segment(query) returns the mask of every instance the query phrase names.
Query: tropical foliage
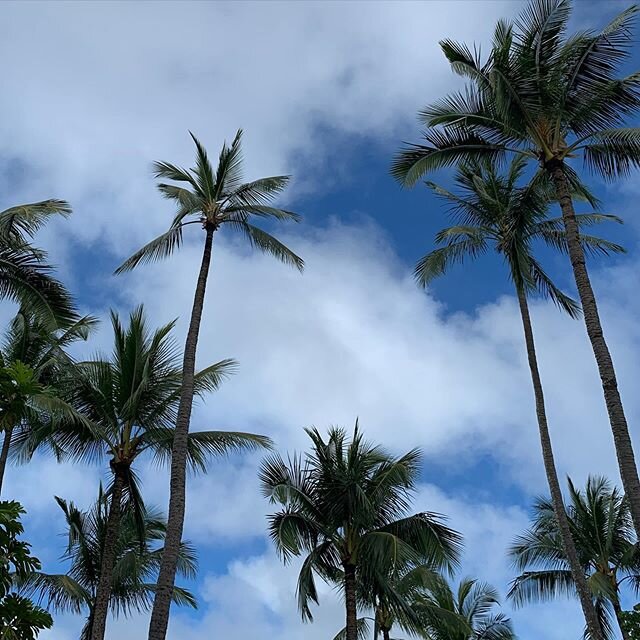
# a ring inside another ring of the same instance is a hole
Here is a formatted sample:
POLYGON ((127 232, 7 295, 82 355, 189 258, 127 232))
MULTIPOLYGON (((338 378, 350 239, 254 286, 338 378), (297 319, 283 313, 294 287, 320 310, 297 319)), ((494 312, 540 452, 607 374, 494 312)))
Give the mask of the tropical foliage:
POLYGON ((20 504, 14 501, 0 501, 0 637, 4 640, 33 640, 41 630, 51 628, 53 621, 49 613, 37 606, 28 599, 13 592, 12 588, 15 575, 20 579, 40 568, 40 561, 30 553, 30 545, 21 539, 24 529, 20 520, 25 511, 20 504))
MULTIPOLYGON (((617 623, 624 638, 628 638, 623 623, 624 617, 620 601, 621 589, 627 584, 636 597, 640 591, 640 553, 637 548, 635 534, 627 500, 621 492, 602 477, 590 477, 583 492, 569 480, 569 503, 567 511, 581 566, 600 615, 603 630, 607 631, 609 637, 615 637, 612 630, 617 623)), ((512 583, 509 596, 518 606, 533 601, 542 601, 575 594, 575 585, 559 538, 557 520, 548 498, 540 498, 534 503, 531 528, 517 538, 510 550, 515 565, 522 573, 512 583)))
MULTIPOLYGON (((102 565, 109 510, 108 496, 100 489, 98 499, 90 511, 82 511, 75 505, 60 498, 55 498, 64 515, 67 526, 67 546, 62 559, 70 564, 67 574, 49 574, 37 571, 24 575, 17 581, 21 594, 35 597, 49 609, 58 612, 67 612, 86 615, 86 621, 80 636, 81 640, 87 640, 91 637, 99 578, 102 565)), ((137 522, 134 510, 130 509, 123 514, 118 532, 109 598, 109 611, 116 616, 149 610, 151 605, 162 549, 166 526, 159 512, 145 509, 142 514, 142 522, 137 522)), ((194 578, 197 570, 195 551, 189 543, 182 543, 179 564, 179 574, 187 578, 194 578)), ((195 597, 186 589, 175 587, 174 600, 176 604, 196 607, 195 597)))
MULTIPOLYGON (((602 212, 588 175, 613 181, 640 169, 640 129, 632 125, 640 110, 640 72, 627 73, 638 6, 623 10, 602 29, 570 32, 571 0, 531 0, 516 19, 497 22, 488 52, 447 39, 439 43, 454 73, 464 78, 465 88, 430 102, 419 114, 424 130, 421 142, 403 147, 390 172, 405 187, 426 178, 426 188, 444 204, 450 221, 415 268, 414 277, 422 289, 456 266, 471 272, 469 263, 494 252, 505 263, 519 309, 549 496, 534 502, 532 524, 508 550, 518 573, 507 594, 513 607, 578 596, 589 640, 640 638, 640 608, 629 600, 640 597, 640 480, 616 374, 590 278, 588 260, 624 253, 624 247, 591 231, 622 219, 602 212), (534 297, 547 298, 573 319, 583 319, 598 371, 624 492, 605 478, 590 476, 583 491, 570 482, 565 502, 552 442, 555 425, 549 426, 530 303, 534 297), (553 251, 566 258, 579 300, 574 300, 547 271, 553 251), (430 176, 441 169, 450 170, 438 184, 430 176)), ((60 462, 99 463, 108 478, 95 503, 86 508, 56 497, 66 524, 65 572, 44 571, 23 538, 22 507, 15 501, 0 502, 0 640, 33 640, 53 623, 49 611, 84 616, 81 640, 104 640, 108 617, 150 613, 148 640, 166 640, 171 604, 196 607, 195 596, 175 580, 196 578, 195 548, 183 539, 189 472, 205 473, 216 456, 273 449, 270 438, 243 431, 191 430, 192 405, 215 391, 237 366, 231 358, 197 369, 197 346, 202 330, 220 337, 215 324, 202 318, 217 232, 238 234, 252 247, 302 272, 304 260, 272 233, 278 222, 300 222, 300 215, 277 204, 291 178, 284 175, 244 180, 240 129, 213 164, 204 145, 192 134, 196 159, 190 169, 165 161, 152 165, 159 192, 175 209, 167 230, 133 253, 115 272, 119 274, 172 256, 198 228, 202 251, 183 350, 175 342, 176 320, 153 329, 140 305, 126 319, 111 311, 112 352, 78 357, 80 342, 88 339, 98 320, 82 314, 35 238, 45 224, 70 216, 70 204, 53 198, 0 211, 0 299, 14 306, 0 349, 0 492, 9 462, 36 464, 50 453, 60 462), (168 517, 145 506, 141 464, 169 467, 168 517)), ((344 604, 344 624, 336 623, 336 640, 389 639, 403 636, 428 640, 514 640, 515 632, 507 611, 501 609, 499 590, 475 577, 458 579, 464 540, 443 514, 427 511, 419 491, 424 461, 418 448, 401 455, 365 438, 356 420, 355 430, 306 428, 310 450, 288 456, 268 452, 258 471, 262 492, 271 505, 266 528, 281 560, 297 566, 296 602, 303 621, 312 622, 323 582, 335 590, 344 604)), ((226 505, 215 505, 215 513, 224 518, 226 505)))
POLYGON ((468 578, 462 579, 456 589, 443 579, 438 580, 426 591, 419 594, 414 598, 413 606, 419 615, 424 615, 428 638, 435 640, 516 640, 510 619, 504 614, 498 611, 500 600, 497 590, 490 585, 468 578), (443 613, 457 614, 464 624, 453 625, 443 613))
POLYGON ((71 212, 70 206, 64 201, 53 199, 35 203, 15 206, 0 212, 0 299, 6 298, 17 302, 37 312, 48 320, 68 322, 74 319, 75 307, 70 295, 62 283, 53 277, 53 268, 47 261, 47 253, 30 243, 39 229, 53 216, 68 216, 71 212))
POLYGON ((35 431, 44 429, 54 421, 77 418, 77 413, 64 399, 63 382, 74 362, 67 351, 76 341, 87 339, 97 321, 89 315, 69 322, 53 323, 21 308, 11 322, 0 348, 0 424, 3 434, 3 444, 0 453, 0 491, 3 483, 7 462, 12 448, 17 450, 14 457, 25 459, 34 453, 34 447, 13 446, 30 442, 35 431))

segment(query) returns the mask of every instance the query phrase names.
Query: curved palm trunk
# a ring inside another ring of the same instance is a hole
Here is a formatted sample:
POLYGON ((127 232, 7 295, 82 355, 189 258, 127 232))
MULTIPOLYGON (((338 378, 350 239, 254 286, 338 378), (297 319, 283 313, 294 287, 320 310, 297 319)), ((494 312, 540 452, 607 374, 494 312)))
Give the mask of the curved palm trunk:
POLYGON ((518 285, 517 292, 524 332, 528 360, 534 392, 537 417, 543 461, 555 515, 558 523, 563 548, 570 567, 591 640, 604 640, 599 620, 571 533, 556 469, 553 451, 547 422, 544 395, 537 362, 533 332, 526 295, 522 288, 518 285))
POLYGON ((2 490, 4 477, 7 463, 11 440, 14 426, 12 425, 5 428, 4 433, 2 448, 0 451, 0 495, 2 490))
POLYGON ((346 640, 357 640, 357 616, 356 593, 356 569, 355 565, 348 563, 344 563, 344 577, 345 597, 346 619, 346 640))
POLYGON ((112 585, 113 571, 116 555, 116 547, 119 531, 123 490, 126 482, 127 470, 122 464, 112 465, 115 476, 111 497, 104 539, 99 577, 92 614, 91 640, 104 640, 112 585))
POLYGON ((170 496, 166 534, 149 629, 148 640, 165 640, 171 602, 174 587, 177 564, 184 523, 186 491, 186 467, 189 426, 193 401, 196 352, 207 281, 211 258, 214 227, 207 226, 202 260, 195 293, 191 317, 184 350, 182 386, 172 449, 170 477, 170 496))
POLYGON ((604 335, 594 294, 586 266, 585 257, 579 238, 579 231, 569 187, 562 162, 547 167, 551 173, 560 205, 567 238, 568 249, 577 288, 582 306, 587 333, 595 356, 602 384, 606 406, 613 435, 622 482, 629 504, 636 533, 640 539, 640 483, 633 448, 619 391, 613 362, 604 335))
POLYGON ((622 615, 622 609, 618 598, 615 598, 612 602, 612 604, 621 635, 624 640, 631 640, 629 635, 623 622, 622 615))

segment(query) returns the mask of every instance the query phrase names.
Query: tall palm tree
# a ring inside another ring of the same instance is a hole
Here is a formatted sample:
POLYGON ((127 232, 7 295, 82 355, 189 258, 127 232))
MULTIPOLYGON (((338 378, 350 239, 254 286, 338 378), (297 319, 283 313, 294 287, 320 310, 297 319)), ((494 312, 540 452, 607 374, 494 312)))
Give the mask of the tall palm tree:
POLYGON ((418 615, 423 609, 430 613, 426 620, 427 636, 430 640, 516 640, 511 621, 506 615, 500 612, 496 613, 495 608, 500 605, 499 593, 491 586, 466 577, 460 582, 456 591, 442 578, 428 590, 416 596, 412 604, 418 615), (452 626, 445 616, 431 616, 434 606, 451 614, 457 614, 465 623, 466 629, 460 625, 452 626))
POLYGON ((186 481, 187 442, 194 390, 194 376, 197 345, 211 257, 214 234, 223 228, 241 232, 252 246, 302 270, 304 261, 273 236, 252 224, 252 219, 259 218, 281 221, 299 221, 298 214, 272 206, 272 201, 285 187, 289 180, 289 176, 276 176, 243 183, 241 145, 242 131, 238 130, 231 146, 223 145, 216 170, 212 166, 204 147, 192 133, 191 136, 196 146, 196 161, 194 169, 184 169, 166 162, 156 162, 154 166, 156 178, 184 184, 184 187, 162 182, 157 185, 161 193, 176 203, 178 209, 169 229, 136 252, 115 273, 120 273, 135 268, 139 263, 155 261, 169 256, 182 245, 184 227, 198 224, 204 231, 203 253, 184 350, 182 392, 178 410, 171 462, 170 491, 167 537, 149 629, 149 640, 164 640, 168 623, 172 588, 174 583, 178 551, 184 524, 186 481))
POLYGON ((640 128, 624 127, 626 120, 640 109, 640 72, 619 78, 619 70, 629 55, 632 44, 631 31, 638 7, 633 6, 620 14, 601 31, 586 31, 568 36, 566 32, 571 10, 571 0, 532 0, 515 25, 500 21, 495 30, 491 52, 485 63, 465 45, 447 40, 440 44, 454 71, 470 80, 465 91, 452 94, 424 109, 420 116, 427 127, 424 144, 414 145, 400 153, 391 171, 404 185, 412 185, 425 173, 472 158, 487 157, 500 158, 509 153, 523 156, 538 164, 541 175, 553 185, 562 214, 570 260, 583 312, 586 329, 598 367, 625 493, 629 496, 630 506, 636 532, 640 533, 640 480, 611 355, 608 348, 585 261, 572 194, 581 183, 572 163, 580 155, 589 170, 610 180, 624 175, 640 165, 640 128))
POLYGON ((21 308, 9 325, 0 348, 0 384, 2 388, 2 399, 0 403, 0 424, 3 434, 3 442, 0 451, 0 493, 2 489, 5 472, 14 434, 24 438, 26 432, 56 414, 73 415, 73 409, 64 403, 56 386, 74 363, 67 350, 75 341, 87 339, 96 322, 95 318, 87 316, 68 322, 57 323, 48 318, 38 315, 21 308))
MULTIPOLYGON (((540 376, 528 301, 529 294, 538 292, 549 297, 572 316, 579 314, 576 304, 558 289, 535 257, 533 244, 537 240, 566 251, 567 241, 561 220, 546 218, 552 195, 544 181, 535 180, 524 186, 518 186, 526 166, 525 159, 516 157, 504 175, 500 175, 491 161, 475 161, 460 167, 454 179, 459 191, 454 193, 428 181, 428 186, 449 205, 450 213, 457 224, 438 233, 437 240, 442 246, 428 254, 418 263, 415 273, 418 283, 424 286, 434 278, 446 272, 452 265, 474 258, 492 248, 505 260, 518 300, 535 400, 536 412, 543 462, 555 512, 560 526, 561 539, 576 583, 584 615, 592 634, 598 634, 598 619, 571 535, 557 473, 547 420, 544 394, 540 376)), ((591 235, 581 234, 580 241, 587 252, 606 253, 623 251, 620 246, 591 235)), ((578 220, 583 227, 618 218, 612 216, 591 213, 578 216, 578 220)))
MULTIPOLYGON (((23 446, 50 445, 55 451, 79 460, 102 460, 106 450, 113 481, 109 490, 109 510, 104 537, 100 574, 96 590, 91 640, 103 640, 105 631, 123 500, 126 496, 131 503, 138 523, 142 523, 142 501, 133 465, 143 453, 150 453, 158 462, 171 459, 176 416, 182 390, 179 352, 171 336, 172 322, 154 331, 149 330, 142 306, 130 313, 128 326, 123 326, 117 314, 111 314, 114 336, 114 348, 111 358, 101 358, 77 364, 69 381, 68 400, 84 418, 85 422, 73 420, 62 421, 26 440, 23 446)), ((224 454, 230 451, 271 446, 268 438, 247 433, 219 431, 199 431, 187 435, 187 464, 197 470, 206 470, 207 456, 224 454)), ((224 360, 208 367, 194 375, 193 390, 198 397, 215 390, 234 367, 234 361, 224 360)))
MULTIPOLYGON (((63 512, 67 527, 67 546, 62 559, 71 563, 68 572, 61 574, 51 574, 38 571, 22 577, 17 583, 21 593, 36 598, 50 610, 60 613, 86 614, 87 618, 80 636, 80 640, 91 640, 97 590, 102 562, 109 507, 108 496, 100 489, 98 499, 90 510, 84 511, 62 499, 55 498, 63 512)), ((117 540, 108 610, 115 616, 147 611, 151 606, 162 549, 166 526, 163 517, 154 510, 144 510, 141 531, 132 508, 123 513, 117 540)), ((195 551, 189 543, 182 542, 178 570, 183 577, 194 578, 197 567, 195 551)), ((174 603, 196 607, 195 597, 186 589, 175 587, 173 597, 174 603)))
MULTIPOLYGON (((621 586, 627 583, 636 594, 640 593, 640 553, 636 546, 636 538, 630 514, 628 500, 619 490, 602 477, 588 477, 585 491, 579 491, 569 479, 570 504, 568 508, 569 520, 583 574, 586 579, 608 637, 613 637, 611 615, 615 618, 624 639, 629 638, 624 625, 619 595, 621 586)), ((531 527, 514 542, 509 551, 516 567, 522 572, 513 582, 508 596, 517 606, 533 601, 545 601, 564 595, 575 595, 575 582, 560 540, 557 520, 550 501, 546 498, 538 498, 534 504, 531 527)))
POLYGON ((47 262, 47 253, 33 246, 31 242, 37 232, 51 217, 56 215, 67 217, 72 212, 68 202, 52 199, 44 201, 12 207, 0 212, 0 299, 11 299, 50 320, 71 322, 76 318, 74 303, 64 285, 53 277, 53 268, 47 262))
MULTIPOLYGON (((295 556, 307 553, 299 575, 297 589, 298 604, 303 620, 312 620, 310 603, 319 603, 314 575, 339 586, 344 594, 346 618, 346 640, 356 640, 358 635, 357 606, 358 582, 370 583, 375 575, 388 575, 390 566, 422 558, 434 566, 450 568, 457 563, 461 545, 460 536, 442 523, 441 518, 432 513, 409 514, 410 499, 419 475, 420 454, 416 449, 396 459, 382 448, 365 442, 357 426, 350 441, 344 429, 330 428, 326 442, 316 429, 306 429, 313 446, 305 458, 296 455, 287 463, 276 453, 262 463, 260 478, 264 495, 283 508, 269 518, 269 534, 285 563, 295 556)), ((381 578, 375 583, 382 589, 390 607, 396 610, 407 611, 406 603, 381 578)))

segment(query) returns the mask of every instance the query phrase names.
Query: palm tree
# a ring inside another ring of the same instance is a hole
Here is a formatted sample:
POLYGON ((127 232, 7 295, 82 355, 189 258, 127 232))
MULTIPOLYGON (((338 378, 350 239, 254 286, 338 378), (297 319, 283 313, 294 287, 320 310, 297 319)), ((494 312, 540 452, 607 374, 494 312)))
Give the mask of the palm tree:
POLYGON ((303 261, 273 236, 250 223, 255 218, 274 219, 278 221, 299 221, 299 216, 295 213, 271 206, 272 201, 285 187, 289 180, 289 176, 276 176, 243 183, 241 145, 242 130, 239 130, 231 146, 223 145, 215 173, 204 147, 192 133, 191 136, 196 146, 196 166, 192 169, 184 169, 166 162, 156 162, 154 166, 156 178, 182 183, 185 187, 162 182, 157 185, 162 195, 176 202, 178 210, 168 231, 148 243, 127 260, 115 273, 119 273, 135 268, 139 263, 155 261, 169 256, 182 245, 183 229, 189 225, 200 225, 204 232, 203 253, 184 350, 182 391, 178 410, 171 462, 170 491, 167 536, 149 630, 149 640, 164 640, 168 623, 172 588, 174 584, 178 551, 184 524, 186 485, 187 440, 194 392, 194 376, 197 345, 211 257, 214 233, 223 227, 243 233, 252 246, 302 270, 303 261))
MULTIPOLYGON (((17 581, 21 592, 31 597, 37 596, 38 602, 46 605, 47 609, 60 613, 87 614, 87 619, 80 636, 81 640, 91 640, 97 590, 102 562, 109 507, 108 496, 104 494, 101 487, 97 501, 90 510, 84 511, 60 498, 55 498, 63 512, 67 526, 67 547, 61 559, 70 562, 69 570, 63 574, 50 574, 42 572, 34 572, 17 581)), ((150 608, 159 566, 166 526, 160 514, 153 510, 144 510, 141 532, 133 510, 129 509, 123 513, 117 540, 108 609, 114 616, 146 611, 150 608)), ((197 567, 195 551, 189 543, 182 542, 177 571, 185 578, 194 578, 197 567)), ((186 589, 175 587, 173 597, 174 603, 196 607, 195 597, 186 589)))
POLYGON ((70 322, 76 319, 74 303, 64 286, 52 276, 53 268, 46 262, 47 254, 30 243, 38 230, 53 216, 58 215, 66 217, 72 212, 68 202, 53 199, 40 202, 12 207, 0 212, 0 299, 9 299, 15 301, 48 319, 58 322, 70 322))
MULTIPOLYGON (((636 538, 630 514, 628 499, 615 487, 602 477, 588 477, 585 492, 578 490, 569 479, 570 504, 568 508, 569 520, 582 570, 596 603, 603 627, 609 637, 613 637, 611 615, 615 618, 625 640, 628 636, 623 623, 619 594, 622 584, 628 584, 637 595, 640 591, 640 553, 636 546, 636 538)), ((510 554, 518 570, 522 572, 513 582, 508 596, 517 606, 533 601, 545 601, 564 595, 575 595, 575 582, 559 537, 557 519, 548 498, 538 498, 534 504, 531 527, 515 541, 510 550, 510 554)))
POLYGON ((40 315, 35 315, 21 308, 11 322, 0 347, 0 385, 2 392, 0 403, 0 426, 4 434, 2 447, 0 451, 0 493, 2 489, 5 472, 14 434, 23 438, 30 429, 55 415, 73 415, 73 409, 64 403, 56 386, 73 362, 66 349, 78 340, 86 340, 97 321, 92 316, 85 316, 70 323, 64 322, 60 325, 40 315))
MULTIPOLYGON (((549 297, 574 318, 579 311, 575 303, 556 287, 534 255, 533 243, 538 240, 564 251, 567 247, 566 235, 561 220, 546 218, 552 195, 544 181, 535 180, 524 187, 517 186, 527 165, 525 159, 516 157, 504 175, 500 175, 491 161, 476 161, 459 167, 454 180, 460 191, 453 193, 431 182, 426 184, 448 204, 456 225, 442 230, 436 237, 442 246, 428 254, 418 263, 415 273, 418 283, 424 287, 434 278, 444 273, 453 265, 474 258, 492 248, 504 258, 517 295, 523 327, 528 360, 533 387, 543 462, 555 512, 560 526, 561 537, 577 587, 583 612, 592 634, 597 633, 598 620, 571 535, 557 473, 547 420, 544 395, 537 360, 533 330, 528 303, 528 294, 537 292, 549 297)), ((624 250, 620 246, 591 235, 581 234, 580 241, 587 252, 605 254, 624 250)), ((592 213, 578 216, 579 224, 586 226, 617 219, 612 216, 592 213)))
POLYGON ((358 632, 357 611, 358 583, 369 584, 373 581, 382 589, 390 608, 406 612, 406 604, 380 576, 389 575, 390 566, 424 559, 432 566, 450 568, 457 563, 461 545, 460 535, 444 525, 438 515, 425 512, 409 516, 409 499, 419 476, 420 453, 415 449, 396 459, 380 447, 365 442, 356 424, 354 435, 349 441, 344 429, 330 428, 326 442, 316 429, 305 430, 312 442, 312 450, 303 458, 295 455, 287 465, 279 454, 273 454, 262 463, 260 475, 264 495, 283 508, 269 518, 270 535, 283 561, 288 562, 292 557, 307 553, 299 575, 297 589, 298 606, 304 620, 312 620, 310 603, 318 603, 314 574, 341 587, 344 594, 346 615, 346 640, 356 640, 358 632))
POLYGON ((452 94, 424 109, 420 116, 427 127, 424 144, 414 145, 400 153, 391 171, 404 185, 412 185, 425 173, 472 158, 489 157, 500 158, 507 154, 523 156, 538 164, 540 173, 553 187, 561 209, 568 250, 588 336, 597 362, 624 489, 628 496, 636 532, 640 534, 640 481, 612 359, 606 342, 586 264, 571 192, 580 189, 580 181, 573 167, 574 159, 581 156, 587 168, 606 179, 624 176, 640 164, 640 128, 623 127, 625 120, 640 109, 640 72, 620 78, 618 73, 632 46, 631 29, 638 7, 633 6, 620 14, 601 31, 587 31, 568 36, 566 32, 571 10, 571 0, 532 0, 514 26, 502 20, 496 27, 491 52, 485 63, 465 45, 446 40, 440 44, 455 72, 470 79, 464 92, 452 94))
POLYGON ((491 586, 466 577, 459 584, 456 593, 446 581, 442 578, 428 590, 416 596, 413 602, 413 607, 419 615, 423 609, 429 613, 426 623, 428 640, 515 640, 515 634, 510 619, 502 613, 495 613, 494 608, 500 605, 499 593, 491 586), (460 625, 453 626, 444 615, 436 616, 430 615, 435 608, 457 615, 465 622, 465 628, 460 625))
MULTIPOLYGON (((154 331, 149 330, 142 306, 130 313, 128 326, 124 328, 116 312, 111 314, 114 337, 114 349, 110 359, 104 358, 78 363, 69 382, 68 395, 70 404, 84 417, 85 423, 76 420, 60 421, 50 429, 44 429, 22 446, 49 445, 58 453, 80 460, 101 460, 107 451, 113 482, 109 491, 109 507, 101 559, 102 563, 96 591, 91 640, 103 640, 116 556, 116 547, 124 497, 130 501, 138 523, 142 523, 142 501, 133 465, 141 455, 147 452, 160 462, 170 460, 175 430, 176 414, 180 399, 182 378, 178 351, 171 337, 172 322, 154 331)), ((230 451, 271 446, 268 438, 247 433, 219 431, 202 431, 189 434, 187 440, 187 464, 196 470, 206 471, 207 456, 224 454, 230 451)), ((193 386, 195 395, 199 397, 218 388, 223 379, 233 370, 235 362, 224 360, 195 373, 193 386)))

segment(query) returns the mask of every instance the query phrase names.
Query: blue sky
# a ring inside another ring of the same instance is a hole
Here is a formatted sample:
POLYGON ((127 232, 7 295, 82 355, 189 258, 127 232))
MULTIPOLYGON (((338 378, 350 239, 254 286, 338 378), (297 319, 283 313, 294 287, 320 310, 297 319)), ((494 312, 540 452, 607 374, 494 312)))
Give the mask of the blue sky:
MULTIPOLYGON (((425 451, 423 482, 416 496, 416 508, 444 512, 467 539, 464 571, 494 583, 503 592, 513 575, 503 551, 525 524, 531 497, 545 490, 518 314, 502 264, 490 254, 471 269, 458 268, 423 293, 414 286, 410 271, 446 220, 441 204, 423 188, 402 191, 387 172, 401 141, 418 139, 417 109, 459 84, 436 47, 441 37, 486 43, 497 17, 517 14, 520 2, 467 2, 384 3, 4 3, 0 8, 5 89, 0 96, 0 207, 48 197, 65 197, 75 206, 73 217, 44 231, 42 239, 85 310, 105 318, 110 306, 125 313, 141 300, 157 324, 179 315, 176 337, 183 338, 200 252, 196 235, 173 260, 117 279, 109 275, 121 260, 167 225, 172 210, 155 192, 148 165, 160 159, 187 165, 193 156, 187 129, 193 130, 213 154, 243 126, 247 177, 291 172, 295 180, 282 202, 305 217, 301 225, 277 231, 308 263, 302 276, 246 249, 236 238, 224 236, 216 246, 199 355, 201 365, 232 356, 240 360, 240 372, 194 413, 193 428, 237 428, 270 434, 284 451, 306 446, 302 426, 352 425, 357 415, 368 434, 399 453, 418 445, 425 451)), ((339 630, 340 606, 328 587, 322 594, 316 625, 303 627, 295 610, 295 567, 282 568, 264 535, 266 506, 259 495, 256 478, 258 456, 220 461, 190 484, 187 535, 199 548, 201 570, 196 587, 202 605, 196 615, 175 611, 170 638, 242 637, 329 638, 339 630)), ((590 471, 618 479, 598 379, 581 323, 562 317, 549 303, 535 301, 533 311, 551 425, 561 472, 581 482, 590 471)), ((614 186, 592 183, 606 210, 627 217, 625 228, 606 228, 606 235, 627 245, 630 255, 591 264, 632 430, 640 417, 636 388, 639 370, 637 223, 633 220, 638 193, 635 177, 614 186)), ((62 548, 63 523, 51 496, 55 494, 89 505, 105 468, 74 468, 39 458, 27 467, 11 469, 7 492, 19 497, 28 509, 28 535, 46 567, 54 567, 62 548)), ((577 606, 568 600, 512 612, 521 639, 578 637, 581 633, 577 606), (562 629, 549 625, 560 616, 562 629)), ((575 26, 602 23, 626 2, 580 2, 575 26)), ((167 472, 141 465, 149 502, 166 505, 167 472)), ((146 617, 110 624, 108 638, 142 638, 146 617)), ((545 253, 545 263, 561 285, 573 290, 565 259, 545 253)), ((45 639, 77 638, 78 620, 62 616, 45 639)), ((108 350, 111 334, 106 322, 84 351, 108 350)), ((0 318, 9 318, 13 308, 3 302, 0 318)))

